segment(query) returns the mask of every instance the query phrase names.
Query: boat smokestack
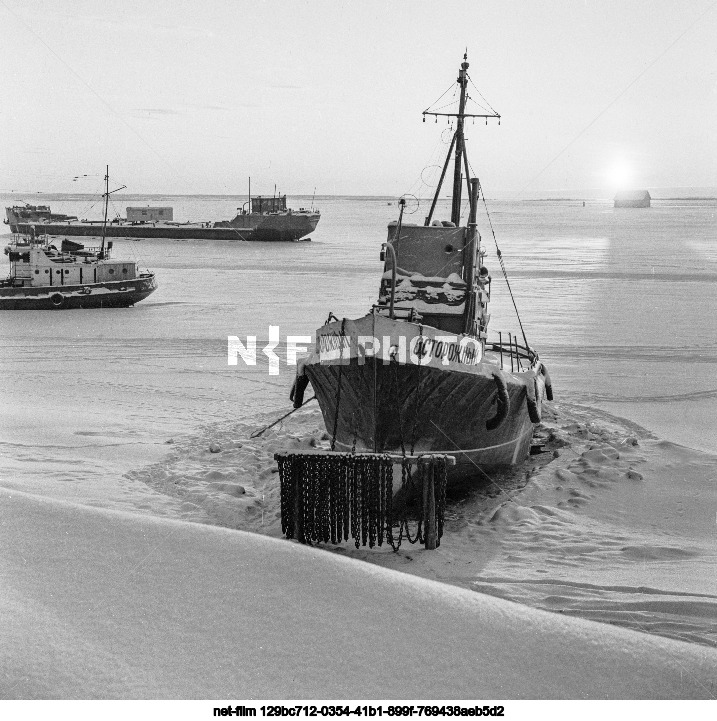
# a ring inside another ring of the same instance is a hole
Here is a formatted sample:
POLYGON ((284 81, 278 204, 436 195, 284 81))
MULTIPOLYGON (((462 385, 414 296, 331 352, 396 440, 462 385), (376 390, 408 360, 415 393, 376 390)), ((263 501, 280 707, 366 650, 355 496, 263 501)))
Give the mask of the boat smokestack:
POLYGON ((479 180, 475 178, 470 178, 470 207, 464 249, 464 280, 467 286, 468 294, 464 319, 464 333, 474 333, 474 319, 476 303, 475 278, 476 263, 480 241, 480 236, 477 230, 477 203, 479 188, 479 180))

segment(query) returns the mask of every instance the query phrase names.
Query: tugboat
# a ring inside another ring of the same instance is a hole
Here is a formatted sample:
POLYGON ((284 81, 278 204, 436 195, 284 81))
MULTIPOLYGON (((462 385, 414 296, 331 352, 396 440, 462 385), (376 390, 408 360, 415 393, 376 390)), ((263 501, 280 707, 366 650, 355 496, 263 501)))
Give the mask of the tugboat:
MULTIPOLYGON (((480 188, 479 179, 470 176, 464 136, 465 118, 501 118, 497 112, 469 113, 466 109, 469 64, 465 55, 458 74, 459 103, 457 112, 427 109, 422 115, 455 117, 456 127, 430 211, 422 225, 404 223, 405 199, 399 201, 399 219, 390 224, 381 257, 385 264, 377 302, 365 316, 354 320, 329 315, 327 323, 318 329, 314 351, 297 369, 297 378, 291 395, 295 408, 302 405, 305 390, 310 382, 321 409, 333 451, 413 457, 429 454, 453 455, 456 462, 448 471, 448 480, 482 475, 487 469, 520 463, 529 453, 534 425, 540 421, 542 399, 553 400, 549 373, 537 353, 528 344, 520 317, 521 343, 513 333, 499 333, 488 339, 491 277, 483 261, 485 255, 476 221, 480 188), (453 153, 454 165, 451 220, 439 221, 432 218, 453 153), (461 225, 461 195, 464 170, 470 200, 467 224, 461 225)), ((501 269, 506 269, 498 248, 501 269)))
POLYGON ((106 174, 105 215, 100 246, 88 248, 79 243, 63 239, 59 251, 47 236, 36 236, 33 226, 26 237, 16 236, 4 250, 10 261, 10 275, 0 282, 0 310, 20 310, 119 307, 129 307, 149 296, 157 287, 155 274, 149 271, 140 272, 135 262, 111 259, 112 241, 105 242, 109 176, 106 174))

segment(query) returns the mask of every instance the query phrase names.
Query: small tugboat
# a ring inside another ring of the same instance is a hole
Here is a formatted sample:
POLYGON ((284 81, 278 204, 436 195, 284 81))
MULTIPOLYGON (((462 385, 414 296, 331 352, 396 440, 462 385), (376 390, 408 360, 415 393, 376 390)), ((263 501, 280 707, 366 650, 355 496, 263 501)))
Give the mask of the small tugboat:
POLYGON ((111 259, 112 241, 105 241, 109 178, 106 174, 105 218, 99 247, 88 248, 79 243, 64 239, 58 249, 47 236, 37 236, 32 226, 27 237, 17 236, 4 250, 10 261, 10 275, 0 282, 0 310, 22 310, 116 307, 128 307, 146 298, 158 287, 153 272, 139 272, 136 262, 111 259))
MULTIPOLYGON (((338 320, 333 314, 317 332, 315 350, 299 367, 292 395, 295 407, 301 405, 308 382, 313 388, 332 442, 332 452, 386 454, 406 458, 429 454, 455 457, 455 463, 447 471, 448 479, 483 475, 487 469, 521 462, 529 454, 534 425, 540 421, 543 398, 553 399, 549 375, 537 353, 528 345, 519 316, 522 342, 513 333, 499 333, 488 339, 491 277, 483 261, 485 255, 476 221, 480 187, 478 179, 470 177, 464 135, 464 120, 471 117, 500 119, 498 112, 468 113, 466 109, 469 64, 465 55, 457 78, 460 102, 456 113, 427 109, 422 115, 455 117, 456 127, 433 202, 423 225, 404 223, 405 201, 399 201, 399 219, 388 226, 388 240, 383 249, 384 270, 377 303, 363 318, 338 320), (452 154, 454 159, 451 221, 432 219, 452 154), (468 185, 469 211, 466 225, 460 223, 463 171, 468 185)), ((501 268, 506 271, 498 248, 501 268)))

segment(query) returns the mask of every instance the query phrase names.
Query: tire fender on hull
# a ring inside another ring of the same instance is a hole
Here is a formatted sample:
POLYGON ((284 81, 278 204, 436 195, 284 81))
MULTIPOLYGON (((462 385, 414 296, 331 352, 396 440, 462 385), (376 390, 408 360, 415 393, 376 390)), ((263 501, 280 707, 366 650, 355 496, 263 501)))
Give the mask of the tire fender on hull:
POLYGON ((540 386, 544 381, 538 374, 531 371, 526 383, 526 399, 529 417, 532 423, 536 424, 541 422, 541 406, 545 385, 542 391, 540 386))
POLYGON ((59 309, 63 308, 66 302, 65 296, 60 293, 55 293, 50 296, 50 300, 53 307, 59 309))
POLYGON ((499 373, 494 373, 493 377, 496 387, 496 400, 497 404, 496 415, 486 421, 486 429, 490 431, 495 430, 500 427, 509 415, 510 407, 510 399, 506 382, 499 373))
POLYGON ((303 404, 304 394, 309 383, 309 379, 305 372, 305 361, 300 360, 297 366, 297 374, 291 389, 290 395, 290 399, 293 403, 295 409, 300 408, 303 404))
POLYGON ((545 384, 545 394, 548 401, 553 401, 553 395, 552 384, 550 376, 548 371, 544 364, 541 361, 540 369, 540 373, 543 375, 545 384))

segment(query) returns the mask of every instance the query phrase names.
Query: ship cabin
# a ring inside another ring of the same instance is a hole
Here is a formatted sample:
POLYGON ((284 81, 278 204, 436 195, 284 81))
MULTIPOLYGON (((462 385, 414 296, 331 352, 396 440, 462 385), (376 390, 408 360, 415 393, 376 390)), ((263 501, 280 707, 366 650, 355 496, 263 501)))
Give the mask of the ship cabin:
POLYGON ((265 197, 259 196, 251 198, 251 212, 255 214, 282 213, 287 211, 286 195, 280 196, 265 197))
POLYGON ((393 318, 417 322, 457 335, 464 333, 484 339, 489 316, 487 312, 490 290, 490 277, 485 267, 476 268, 475 258, 483 255, 475 251, 480 245, 480 237, 476 232, 476 242, 467 244, 467 229, 448 222, 433 221, 433 225, 402 224, 397 238, 398 225, 395 221, 388 225, 388 243, 394 251, 386 253, 384 267, 376 310, 383 315, 390 315, 393 304, 393 318), (393 258, 395 254, 395 286, 393 258))
POLYGON ((168 206, 162 207, 136 207, 128 206, 126 209, 126 217, 127 221, 136 224, 160 222, 173 221, 173 207, 168 206))
POLYGON ((10 273, 3 285, 15 287, 38 287, 92 284, 135 279, 137 275, 136 263, 129 261, 114 261, 109 259, 113 241, 108 242, 103 254, 100 248, 85 248, 82 244, 64 239, 59 250, 45 240, 18 240, 5 248, 5 254, 9 256, 10 264, 10 273))

